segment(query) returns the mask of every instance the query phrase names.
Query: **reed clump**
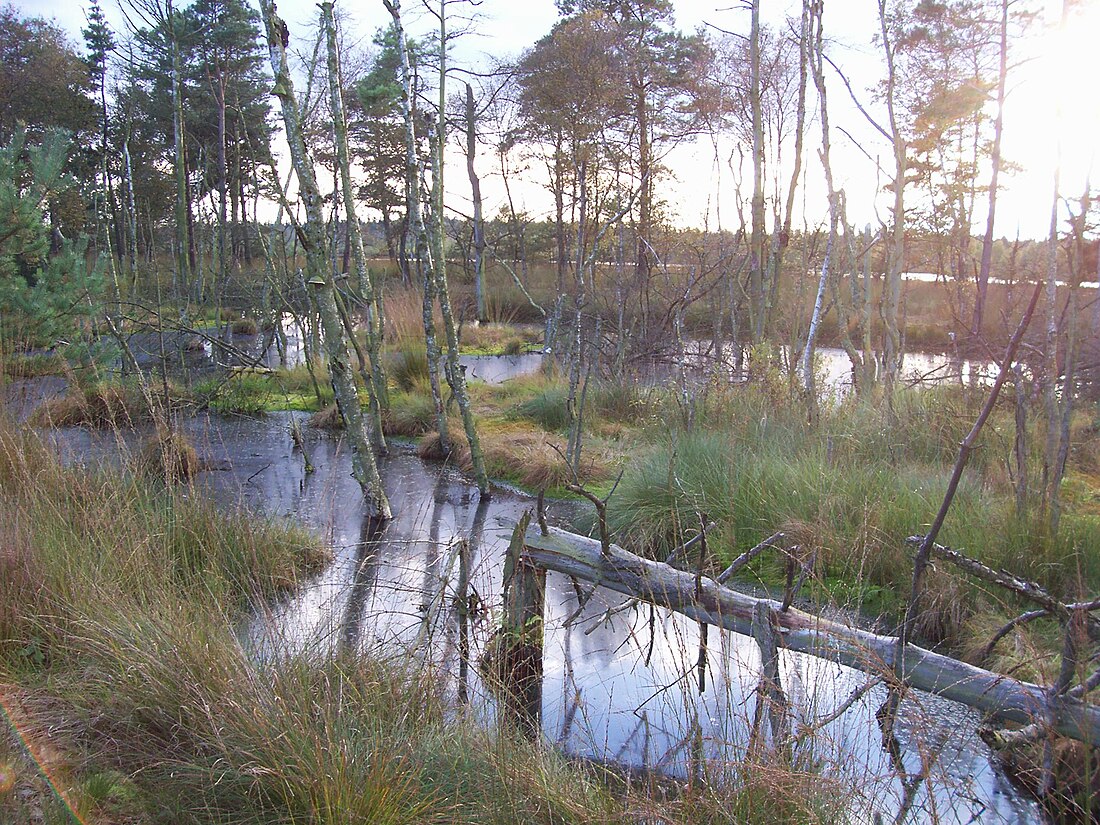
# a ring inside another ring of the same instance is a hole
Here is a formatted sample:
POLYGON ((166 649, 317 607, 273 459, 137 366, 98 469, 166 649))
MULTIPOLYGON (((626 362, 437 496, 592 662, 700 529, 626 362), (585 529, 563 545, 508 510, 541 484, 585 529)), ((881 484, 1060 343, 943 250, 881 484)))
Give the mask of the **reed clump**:
POLYGON ((254 318, 248 317, 239 317, 232 321, 231 330, 235 335, 256 335, 259 330, 259 326, 254 318))
POLYGON ((135 469, 139 475, 169 484, 191 480, 205 467, 191 441, 176 428, 159 427, 154 434, 145 439, 138 449, 134 462, 135 469))
POLYGON ((45 400, 30 416, 29 421, 33 426, 50 427, 85 426, 108 429, 131 428, 139 423, 151 420, 154 414, 148 398, 135 387, 114 383, 98 383, 87 386, 73 386, 66 395, 45 400))

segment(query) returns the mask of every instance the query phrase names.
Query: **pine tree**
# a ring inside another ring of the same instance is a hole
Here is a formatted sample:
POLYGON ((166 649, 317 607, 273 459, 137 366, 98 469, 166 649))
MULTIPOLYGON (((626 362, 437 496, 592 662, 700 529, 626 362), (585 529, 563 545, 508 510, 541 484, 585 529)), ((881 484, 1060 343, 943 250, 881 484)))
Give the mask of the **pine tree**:
POLYGON ((38 146, 28 144, 25 130, 18 130, 9 143, 0 148, 0 347, 6 349, 20 345, 50 345, 74 333, 83 319, 97 310, 102 283, 98 267, 89 270, 86 260, 87 239, 70 240, 51 228, 48 219, 49 203, 60 194, 77 186, 77 181, 64 171, 68 160, 70 139, 63 131, 45 131, 38 146))

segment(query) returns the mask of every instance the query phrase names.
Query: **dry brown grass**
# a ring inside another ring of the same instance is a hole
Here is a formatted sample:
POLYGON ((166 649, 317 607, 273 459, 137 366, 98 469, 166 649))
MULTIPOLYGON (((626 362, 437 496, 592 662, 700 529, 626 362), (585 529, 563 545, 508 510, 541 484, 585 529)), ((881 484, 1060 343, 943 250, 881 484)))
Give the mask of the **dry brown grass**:
POLYGON ((953 647, 958 644, 968 620, 977 606, 971 589, 961 577, 941 566, 930 567, 925 576, 921 601, 921 610, 917 617, 915 630, 921 638, 933 644, 946 642, 953 647))
POLYGON ((40 613, 43 605, 43 588, 42 573, 34 557, 32 546, 24 526, 20 521, 5 519, 0 527, 0 660, 9 658, 18 651, 27 649, 30 640, 25 632, 29 618, 40 613))
MULTIPOLYGON (((421 292, 413 287, 398 286, 387 291, 384 300, 385 327, 384 336, 386 345, 401 347, 412 344, 423 346, 425 340, 423 322, 423 304, 421 292)), ((437 307, 434 313, 437 331, 442 329, 442 317, 437 307)))
POLYGON ((84 426, 99 428, 131 428, 138 423, 150 420, 152 416, 149 404, 136 390, 112 384, 103 384, 84 389, 74 388, 66 396, 45 400, 32 414, 28 420, 32 426, 49 427, 84 426))
MULTIPOLYGON (((561 487, 573 481, 573 474, 564 459, 565 441, 558 436, 521 425, 496 425, 492 428, 485 428, 479 434, 487 471, 491 477, 516 483, 531 489, 545 489, 561 487)), ((605 480, 611 475, 606 457, 590 449, 582 453, 580 476, 581 482, 597 482, 605 480)), ((458 432, 453 424, 450 435, 452 447, 449 459, 465 472, 473 471, 469 445, 464 433, 458 432)), ((418 446, 418 454, 423 458, 439 460, 444 458, 438 433, 432 432, 423 437, 418 446)))
POLYGON ((142 476, 169 483, 191 480, 203 469, 204 465, 196 450, 186 437, 177 431, 165 428, 158 428, 157 432, 144 441, 135 457, 135 468, 142 476))
POLYGON ((332 403, 311 415, 308 420, 307 425, 313 428, 318 429, 332 431, 341 431, 344 427, 344 423, 336 403, 332 403))
POLYGON ((1005 767, 1014 779, 1043 801, 1043 806, 1055 822, 1070 823, 1096 823, 1100 817, 1100 750, 1072 740, 1056 738, 1052 746, 1053 789, 1044 797, 1039 796, 1045 758, 1043 742, 1011 749, 1005 755, 1005 767))

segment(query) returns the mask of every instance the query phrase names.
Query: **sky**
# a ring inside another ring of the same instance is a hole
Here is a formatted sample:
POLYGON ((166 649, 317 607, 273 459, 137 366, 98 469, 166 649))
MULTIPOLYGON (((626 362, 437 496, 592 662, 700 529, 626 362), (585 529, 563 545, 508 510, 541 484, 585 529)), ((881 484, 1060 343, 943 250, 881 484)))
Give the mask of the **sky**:
MULTIPOLYGON (((1067 31, 1057 31, 1060 0, 1039 0, 1046 3, 1044 25, 1036 43, 1037 58, 1019 71, 1006 105, 1004 155, 1020 168, 1005 179, 999 202, 996 231, 998 237, 1044 238, 1049 232, 1055 168, 1060 162, 1062 194, 1077 197, 1083 190, 1096 155, 1095 135, 1100 134, 1100 94, 1094 84, 1094 50, 1100 39, 1100 0, 1085 0, 1083 13, 1067 31)), ((833 163, 837 186, 845 189, 851 221, 876 225, 889 217, 889 196, 881 191, 887 177, 875 167, 891 168, 891 148, 858 113, 837 76, 827 76, 831 122, 851 135, 833 130, 833 163)), ((716 170, 709 140, 679 146, 665 161, 674 173, 660 188, 675 223, 694 226, 730 224, 735 211, 733 175, 728 167, 716 170)), ((472 32, 459 39, 451 63, 477 70, 493 58, 515 56, 550 30, 558 15, 553 0, 481 0, 472 32)), ((884 73, 874 37, 877 26, 877 0, 830 0, 825 4, 824 23, 828 53, 845 71, 864 104, 878 114, 871 92, 884 73)), ((750 18, 742 0, 673 0, 678 26, 686 32, 709 26, 747 33, 750 18)), ((345 42, 368 49, 371 35, 390 20, 380 0, 340 3, 345 16, 345 42)), ((828 217, 824 181, 816 150, 819 132, 807 140, 805 188, 800 199, 806 220, 812 225, 828 217)), ((15 6, 25 13, 54 19, 79 43, 87 5, 77 0, 15 0, 15 6)), ((318 15, 314 0, 281 0, 278 9, 289 25, 292 41, 309 39, 318 15)), ((448 206, 468 215, 469 189, 460 154, 448 159, 448 206)), ((549 214, 549 198, 536 180, 513 183, 513 194, 534 215, 549 214)), ((435 21, 423 12, 423 0, 404 0, 406 27, 414 35, 430 30, 435 21)), ((781 25, 786 15, 799 12, 797 0, 764 0, 761 13, 766 23, 781 25)), ((483 181, 487 214, 494 215, 504 201, 501 183, 486 169, 483 181)), ((100 0, 109 20, 122 26, 116 0, 100 0)), ((984 227, 984 210, 974 216, 984 227)))

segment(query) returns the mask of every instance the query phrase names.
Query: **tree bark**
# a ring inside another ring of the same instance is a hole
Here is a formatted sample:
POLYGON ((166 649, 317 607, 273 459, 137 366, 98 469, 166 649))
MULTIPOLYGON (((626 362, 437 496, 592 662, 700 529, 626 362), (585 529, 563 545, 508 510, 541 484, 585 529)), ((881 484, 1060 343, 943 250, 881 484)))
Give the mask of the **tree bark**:
POLYGON ((260 0, 267 36, 271 66, 275 79, 274 92, 280 101, 287 140, 299 185, 299 196, 305 207, 306 221, 298 233, 306 253, 307 270, 321 322, 331 381, 352 453, 353 474, 365 495, 372 517, 390 519, 392 513, 365 430, 360 403, 355 387, 343 328, 336 304, 334 282, 325 254, 324 217, 313 164, 303 135, 301 116, 289 71, 283 40, 285 24, 277 15, 272 0, 260 0))
MULTIPOLYGON (((374 445, 381 452, 386 452, 387 448, 382 424, 387 395, 386 379, 380 353, 381 307, 375 299, 376 292, 365 254, 360 226, 356 211, 354 189, 351 176, 346 115, 343 102, 340 65, 333 2, 325 2, 320 5, 326 40, 330 94, 335 136, 337 161, 346 222, 347 246, 351 249, 356 269, 356 283, 361 293, 367 311, 366 352, 370 372, 369 395, 374 445)), ((353 330, 349 330, 348 335, 353 336, 353 330)))
POLYGON ((485 247, 482 194, 479 179, 475 169, 475 161, 477 148, 475 103, 472 86, 466 83, 466 125, 467 171, 471 186, 473 209, 473 235, 475 291, 477 319, 479 323, 487 322, 484 263, 485 247))
POLYGON ((991 157, 992 168, 988 193, 988 211, 977 283, 971 335, 976 339, 981 338, 988 281, 991 269, 996 210, 1000 172, 1002 163, 1001 148, 1003 128, 1003 112, 1006 93, 1008 65, 1008 36, 1009 0, 1002 0, 1001 7, 999 64, 993 141, 991 157))

